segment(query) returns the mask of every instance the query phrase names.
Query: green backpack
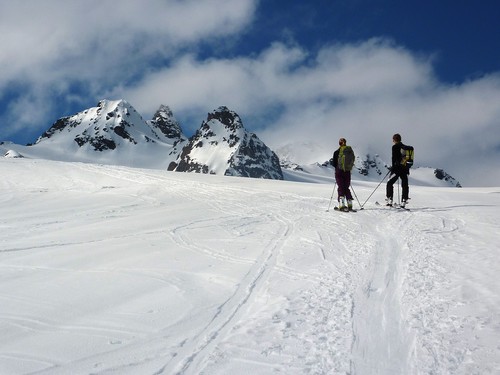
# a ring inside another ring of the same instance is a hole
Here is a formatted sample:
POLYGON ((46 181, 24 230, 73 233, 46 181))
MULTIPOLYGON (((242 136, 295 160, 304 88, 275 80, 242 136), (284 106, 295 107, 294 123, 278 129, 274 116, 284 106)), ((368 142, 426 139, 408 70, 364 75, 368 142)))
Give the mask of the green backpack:
POLYGON ((343 171, 351 171, 354 165, 355 160, 355 156, 353 151, 351 147, 349 146, 341 146, 339 150, 338 163, 338 167, 343 171))

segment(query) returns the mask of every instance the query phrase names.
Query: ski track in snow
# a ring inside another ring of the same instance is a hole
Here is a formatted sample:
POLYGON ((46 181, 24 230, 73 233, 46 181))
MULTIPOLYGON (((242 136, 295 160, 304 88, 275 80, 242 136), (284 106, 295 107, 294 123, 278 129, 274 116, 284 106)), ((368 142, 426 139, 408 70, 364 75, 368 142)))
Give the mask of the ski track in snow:
POLYGON ((371 249, 371 256, 367 259, 366 270, 354 300, 353 329, 354 333, 353 350, 352 373, 385 373, 404 374, 409 373, 407 366, 410 362, 411 348, 411 338, 405 327, 404 320, 400 305, 403 279, 405 272, 402 257, 403 246, 400 235, 404 227, 408 225, 409 216, 400 217, 394 215, 383 222, 377 224, 375 235, 368 239, 371 249))
MULTIPOLYGON (((498 287, 484 283, 496 278, 498 260, 487 239, 482 241, 481 226, 474 227, 474 219, 492 230, 499 230, 495 214, 479 215, 466 221, 459 205, 403 211, 372 207, 357 213, 326 212, 330 187, 317 190, 319 185, 253 182, 232 178, 224 179, 76 163, 72 163, 59 182, 50 181, 58 163, 48 163, 46 179, 41 177, 32 182, 4 181, 0 204, 11 212, 10 220, 0 220, 0 243, 0 268, 12 285, 35 285, 45 297, 44 284, 59 291, 66 300, 36 298, 36 294, 0 288, 0 325, 17 345, 0 344, 0 369, 16 369, 12 373, 73 374, 230 374, 461 374, 500 373, 500 322, 498 287), (92 294, 112 296, 113 289, 130 296, 107 303, 92 294), (155 264, 142 258, 167 253, 168 264, 155 264), (108 197, 107 205, 80 202, 81 198, 108 197), (72 289, 84 280, 95 286, 81 291, 72 289), (56 203, 63 194, 65 205, 76 204, 74 212, 56 203), (18 214, 14 209, 19 200, 25 210, 18 214), (83 305, 80 299, 87 298, 97 306, 83 305), (123 263, 116 259, 117 251, 124 251, 123 263), (43 350, 35 341, 47 343, 43 350), (67 251, 75 252, 74 258, 68 258, 67 251), (130 282, 139 286, 128 291, 130 282), (134 253, 137 246, 144 255, 134 253), (175 221, 168 215, 180 215, 175 221)), ((491 212, 499 207, 498 194, 491 196, 491 212)), ((29 168, 36 169, 29 161, 20 161, 29 168)))

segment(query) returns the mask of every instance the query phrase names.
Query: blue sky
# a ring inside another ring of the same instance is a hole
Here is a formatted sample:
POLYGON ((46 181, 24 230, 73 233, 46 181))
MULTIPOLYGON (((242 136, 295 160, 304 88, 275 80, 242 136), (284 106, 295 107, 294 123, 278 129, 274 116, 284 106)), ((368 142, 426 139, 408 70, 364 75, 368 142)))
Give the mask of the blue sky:
POLYGON ((462 182, 467 179, 500 186, 500 163, 493 161, 493 173, 483 173, 469 159, 477 157, 491 165, 491 149, 500 154, 500 51, 497 44, 500 39, 500 2, 491 0, 477 2, 461 0, 423 1, 341 0, 337 1, 253 0, 123 0, 118 3, 111 0, 44 0, 24 0, 15 2, 2 1, 0 5, 0 139, 23 143, 32 142, 57 119, 96 105, 100 99, 127 99, 147 120, 162 103, 170 106, 188 136, 197 128, 208 112, 221 105, 226 105, 240 114, 246 127, 255 132, 273 149, 291 148, 299 162, 311 162, 329 158, 335 140, 342 136, 367 151, 377 152, 390 146, 390 138, 394 132, 401 132, 404 140, 415 145, 423 165, 445 168, 462 182), (468 149, 472 141, 477 147, 473 156, 468 149))
POLYGON ((468 0, 411 1, 385 0, 352 0, 338 1, 318 0, 309 2, 301 1, 274 0, 262 2, 256 14, 261 21, 255 24, 254 34, 248 36, 254 47, 263 48, 268 41, 286 38, 288 33, 296 42, 313 49, 329 43, 362 41, 374 37, 386 37, 415 52, 436 56, 434 67, 439 78, 448 82, 461 82, 472 77, 500 70, 500 52, 497 44, 500 39, 500 2, 492 0, 475 2, 468 0))

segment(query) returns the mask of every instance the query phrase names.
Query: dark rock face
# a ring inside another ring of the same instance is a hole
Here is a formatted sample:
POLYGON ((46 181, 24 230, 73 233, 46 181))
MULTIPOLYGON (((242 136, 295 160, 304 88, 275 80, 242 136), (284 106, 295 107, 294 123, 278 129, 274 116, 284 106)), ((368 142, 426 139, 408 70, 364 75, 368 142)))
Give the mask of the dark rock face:
POLYGON ((279 159, 276 154, 272 151, 254 134, 246 133, 240 144, 238 152, 234 154, 224 175, 232 175, 257 178, 278 179, 283 179, 283 175, 281 169, 279 159))
POLYGON ((225 107, 221 107, 208 114, 207 119, 201 125, 199 130, 188 141, 176 161, 170 164, 168 169, 183 172, 194 172, 246 177, 274 179, 284 179, 278 158, 256 135, 246 131, 239 116, 234 112, 225 107))
POLYGON ((435 169, 434 172, 435 177, 440 180, 443 180, 449 182, 457 187, 462 187, 460 183, 454 178, 443 170, 441 169, 435 169))
POLYGON ((53 134, 59 132, 63 129, 72 125, 71 117, 64 117, 59 119, 51 126, 51 127, 40 136, 37 142, 45 138, 51 138, 53 134))
POLYGON ((370 175, 374 173, 380 176, 383 173, 387 173, 387 166, 381 162, 378 155, 372 156, 368 153, 361 161, 357 169, 361 175, 366 176, 370 175))
POLYGON ((158 131, 166 137, 175 140, 186 139, 177 120, 175 118, 171 110, 168 106, 162 105, 160 107, 153 116, 153 118, 150 122, 153 128, 158 129, 158 131))

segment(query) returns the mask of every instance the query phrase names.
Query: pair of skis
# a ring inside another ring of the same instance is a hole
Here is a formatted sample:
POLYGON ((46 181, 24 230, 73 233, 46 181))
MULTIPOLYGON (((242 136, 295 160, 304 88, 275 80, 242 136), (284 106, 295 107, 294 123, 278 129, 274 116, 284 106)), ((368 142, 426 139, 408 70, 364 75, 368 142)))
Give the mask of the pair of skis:
POLYGON ((340 209, 339 207, 335 206, 334 209, 336 211, 347 213, 352 212, 357 212, 357 210, 353 209, 340 209))
MULTIPOLYGON (((392 205, 388 204, 384 204, 383 206, 387 207, 389 209, 397 209, 406 211, 410 211, 410 209, 406 207, 404 207, 397 203, 393 203, 392 205)), ((339 207, 335 206, 334 209, 335 211, 340 212, 348 213, 351 212, 358 212, 358 210, 354 209, 349 209, 345 208, 341 209, 339 207)), ((382 206, 383 205, 377 201, 376 200, 375 205, 380 206, 382 206)), ((362 211, 365 208, 361 208, 362 211)))
MULTIPOLYGON (((403 210, 410 211, 410 209, 406 207, 402 206, 401 205, 397 203, 393 203, 392 205, 390 204, 386 204, 385 206, 390 209, 391 208, 403 210)), ((374 204, 381 206, 381 205, 378 201, 374 204)))

